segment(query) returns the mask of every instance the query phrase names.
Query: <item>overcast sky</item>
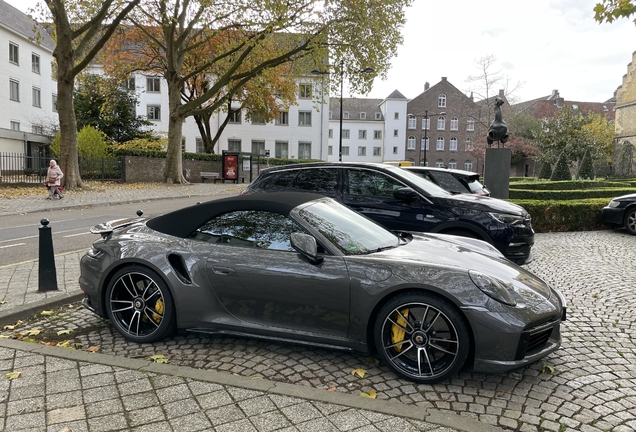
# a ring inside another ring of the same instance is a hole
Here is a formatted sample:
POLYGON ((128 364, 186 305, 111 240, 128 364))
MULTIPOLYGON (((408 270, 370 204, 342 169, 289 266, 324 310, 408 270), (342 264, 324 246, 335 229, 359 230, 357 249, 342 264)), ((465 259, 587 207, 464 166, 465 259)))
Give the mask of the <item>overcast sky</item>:
MULTIPOLYGON (((636 49, 636 27, 631 20, 622 19, 611 24, 597 24, 593 18, 593 7, 599 0, 535 0, 531 1, 457 0, 446 1, 414 0, 414 4, 407 12, 408 21, 404 29, 404 44, 400 48, 385 81, 376 78, 372 92, 367 97, 384 98, 397 89, 408 98, 414 98, 422 92, 426 81, 434 85, 444 76, 460 90, 467 92, 475 85, 466 81, 469 75, 479 74, 474 61, 480 58, 493 55, 499 60, 491 72, 501 71, 512 84, 522 82, 523 86, 514 94, 521 102, 550 94, 556 88, 566 100, 579 101, 602 102, 612 97, 615 90, 619 86, 636 49)), ((23 11, 31 7, 39 0, 4 0, 23 11)))

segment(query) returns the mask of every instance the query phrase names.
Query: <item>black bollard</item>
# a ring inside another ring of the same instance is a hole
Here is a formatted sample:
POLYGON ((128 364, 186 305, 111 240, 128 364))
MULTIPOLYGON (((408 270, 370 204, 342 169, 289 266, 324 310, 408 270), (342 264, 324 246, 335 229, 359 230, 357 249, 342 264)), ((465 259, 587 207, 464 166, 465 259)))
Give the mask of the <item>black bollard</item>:
POLYGON ((38 285, 38 291, 41 292, 56 290, 58 289, 57 284, 56 270, 54 258, 54 254, 51 229, 48 225, 50 220, 46 219, 42 219, 41 221, 42 227, 39 228, 39 262, 38 285))

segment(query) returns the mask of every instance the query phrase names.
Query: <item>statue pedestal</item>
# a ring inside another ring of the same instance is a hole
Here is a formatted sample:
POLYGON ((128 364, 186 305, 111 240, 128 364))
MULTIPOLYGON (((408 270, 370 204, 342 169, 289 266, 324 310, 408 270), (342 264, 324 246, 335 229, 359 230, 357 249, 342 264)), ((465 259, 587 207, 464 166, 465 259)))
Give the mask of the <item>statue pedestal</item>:
POLYGON ((511 149, 507 148, 486 148, 484 171, 484 185, 491 191, 491 197, 505 199, 509 199, 509 181, 510 175, 511 149))

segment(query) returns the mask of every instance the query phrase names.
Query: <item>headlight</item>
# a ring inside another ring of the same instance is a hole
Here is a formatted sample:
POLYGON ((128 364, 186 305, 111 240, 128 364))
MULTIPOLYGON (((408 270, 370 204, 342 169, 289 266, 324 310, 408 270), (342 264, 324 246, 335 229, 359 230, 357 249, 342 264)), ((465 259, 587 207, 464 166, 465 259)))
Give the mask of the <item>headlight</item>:
POLYGON ((92 258, 96 258, 100 256, 103 253, 100 251, 93 246, 88 250, 87 255, 92 258))
POLYGON ((502 223, 512 225, 524 225, 525 221, 523 216, 516 215, 503 213, 493 213, 489 213, 492 218, 502 223))
POLYGON ((613 200, 608 204, 608 207, 612 208, 619 207, 620 203, 619 201, 613 200))
POLYGON ((483 292, 490 297, 502 303, 512 306, 516 306, 516 301, 512 294, 512 287, 500 280, 489 276, 485 274, 471 270, 469 270, 469 275, 474 284, 483 292))

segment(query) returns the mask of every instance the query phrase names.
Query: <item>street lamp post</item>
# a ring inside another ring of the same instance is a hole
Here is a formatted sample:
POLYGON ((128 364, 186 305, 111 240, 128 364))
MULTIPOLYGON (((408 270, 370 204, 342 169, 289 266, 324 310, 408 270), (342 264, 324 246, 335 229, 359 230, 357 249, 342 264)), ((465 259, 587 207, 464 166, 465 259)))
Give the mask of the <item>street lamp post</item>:
MULTIPOLYGON (((423 166, 426 166, 427 158, 426 154, 427 152, 427 146, 428 142, 427 131, 429 127, 430 129, 430 117, 439 116, 443 116, 447 114, 445 112, 441 112, 436 114, 431 114, 429 117, 428 110, 425 110, 425 114, 424 118, 427 119, 427 123, 425 128, 424 129, 424 155, 423 166)), ((420 157, 419 164, 422 165, 421 156, 422 144, 420 144, 420 149, 419 153, 420 157)))
MULTIPOLYGON (((340 85, 340 97, 339 126, 339 161, 342 162, 342 155, 343 115, 343 93, 344 71, 344 62, 345 61, 341 60, 339 65, 340 85)), ((358 71, 353 73, 370 73, 374 72, 374 68, 368 67, 363 70, 358 71)), ((312 70, 311 73, 315 75, 319 75, 330 74, 330 72, 326 71, 312 70)))

